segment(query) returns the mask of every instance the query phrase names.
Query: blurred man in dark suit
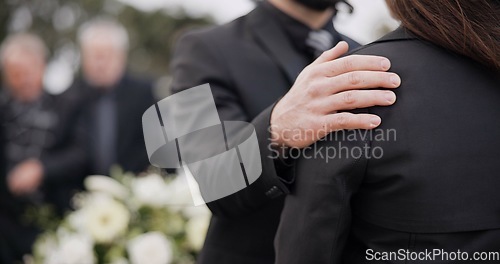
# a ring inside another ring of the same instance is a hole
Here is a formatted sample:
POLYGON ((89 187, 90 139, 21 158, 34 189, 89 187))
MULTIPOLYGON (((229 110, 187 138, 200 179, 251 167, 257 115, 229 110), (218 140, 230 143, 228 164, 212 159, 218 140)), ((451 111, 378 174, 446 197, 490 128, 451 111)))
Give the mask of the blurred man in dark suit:
POLYGON ((259 3, 256 9, 249 14, 223 26, 187 34, 178 44, 172 66, 174 78, 172 90, 178 92, 206 83, 210 83, 221 120, 237 120, 251 122, 256 129, 262 164, 262 173, 259 179, 249 187, 235 194, 208 204, 214 214, 204 248, 199 259, 199 263, 257 264, 274 263, 273 241, 283 206, 283 198, 294 182, 294 178, 285 176, 293 167, 293 161, 276 155, 281 149, 306 147, 332 131, 357 128, 372 129, 380 125, 381 118, 367 114, 354 114, 342 111, 376 105, 384 106, 391 105, 397 100, 393 91, 365 90, 372 88, 397 88, 400 84, 400 78, 395 74, 386 72, 390 67, 390 61, 382 57, 358 56, 336 59, 348 51, 348 42, 353 49, 357 46, 355 42, 337 32, 332 21, 336 11, 335 4, 343 1, 333 0, 270 0, 259 3), (340 42, 336 48, 331 48, 340 42))
POLYGON ((88 159, 88 174, 97 174, 108 175, 110 167, 115 164, 121 166, 125 171, 142 172, 149 166, 142 130, 142 113, 154 103, 152 85, 150 81, 135 78, 126 72, 126 68, 128 44, 128 36, 125 28, 111 20, 97 19, 84 24, 79 32, 79 40, 81 48, 83 77, 77 84, 76 91, 81 95, 85 105, 82 118, 83 126, 85 130, 84 140, 88 159))
POLYGON ((55 97, 44 92, 42 81, 45 67, 46 49, 42 41, 36 36, 29 34, 16 34, 6 39, 1 48, 0 57, 4 81, 3 88, 0 92, 0 180, 0 262, 11 263, 31 251, 31 245, 37 233, 33 227, 24 225, 22 217, 27 207, 48 203, 54 205, 60 214, 68 207, 73 192, 80 186, 82 168, 84 163, 84 153, 77 141, 77 133, 74 129, 77 114, 72 99, 63 95, 55 97))

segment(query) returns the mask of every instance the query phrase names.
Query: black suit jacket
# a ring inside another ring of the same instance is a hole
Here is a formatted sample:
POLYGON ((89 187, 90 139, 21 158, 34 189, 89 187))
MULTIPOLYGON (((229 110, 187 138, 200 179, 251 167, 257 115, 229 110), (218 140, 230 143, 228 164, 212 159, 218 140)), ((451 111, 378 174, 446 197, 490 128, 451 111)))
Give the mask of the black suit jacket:
POLYGON ((34 227, 33 223, 26 223, 22 221, 22 217, 28 207, 37 206, 42 202, 54 206, 58 213, 62 216, 69 207, 71 199, 75 192, 81 188, 81 183, 85 161, 84 151, 77 139, 76 121, 79 114, 79 99, 70 93, 54 96, 46 94, 42 95, 42 104, 45 111, 53 112, 56 120, 48 130, 52 135, 45 138, 46 146, 39 157, 44 167, 44 176, 42 184, 38 191, 41 196, 19 197, 12 195, 8 189, 7 180, 6 140, 3 114, 5 105, 0 105, 0 246, 0 263, 14 263, 14 259, 21 259, 24 254, 28 254, 39 231, 34 227))
MULTIPOLYGON (((0 140, 0 160, 3 162, 0 162, 0 175, 3 179, 7 173, 7 165, 5 161, 6 156, 5 149, 6 142, 3 140, 4 136, 3 122, 4 118, 4 114, 3 105, 0 105, 0 140)), ((0 184, 0 188, 2 188, 1 186, 4 184, 0 184)), ((1 89, 0 87, 0 93, 1 91, 2 87, 1 89)))
MULTIPOLYGON (((500 113, 500 76, 476 62, 414 37, 402 28, 354 53, 387 56, 392 62, 393 70, 402 77, 403 85, 397 90, 398 102, 391 108, 372 108, 367 111, 381 116, 383 121, 379 131, 367 136, 364 131, 339 132, 316 144, 315 148, 333 148, 344 153, 328 160, 317 156, 298 160, 295 167, 296 181, 292 194, 287 197, 276 241, 278 263, 367 263, 366 250, 396 252, 400 249, 421 252, 443 249, 448 252, 465 251, 472 257, 474 252, 497 252, 500 244, 500 147, 500 124, 497 120, 500 113)), ((457 263, 438 259, 434 263, 457 263)), ((403 263, 407 262, 389 261, 383 263, 403 263)), ((306 155, 315 154, 309 150, 306 155)))
MULTIPOLYGON (((136 173, 144 171, 149 166, 149 162, 145 146, 142 125, 142 115, 149 107, 155 103, 151 81, 134 77, 129 74, 125 74, 115 88, 114 86, 117 119, 116 138, 116 151, 117 165, 121 166, 124 170, 136 173)), ((87 147, 86 152, 88 155, 92 155, 92 151, 91 146, 95 139, 93 132, 93 124, 92 120, 95 106, 99 91, 92 87, 82 80, 74 89, 82 96, 83 102, 83 108, 82 115, 80 119, 80 126, 84 128, 81 136, 83 144, 87 147)), ((88 156, 87 161, 87 175, 95 174, 90 163, 93 160, 88 156)))
MULTIPOLYGON (((172 89, 174 93, 206 83, 210 83, 221 120, 250 122, 255 126, 261 154, 263 171, 259 179, 248 188, 222 199, 208 204, 214 215, 212 219, 205 245, 199 258, 198 263, 250 263, 261 264, 274 262, 273 241, 283 204, 283 195, 288 193, 288 186, 280 179, 275 164, 275 160, 271 159, 269 126, 271 113, 274 103, 288 91, 303 68, 309 63, 295 49, 283 30, 271 16, 265 8, 258 6, 253 12, 226 25, 187 34, 178 43, 172 66, 173 80, 172 89)), ((357 45, 352 40, 345 38, 353 46, 357 45)))
MULTIPOLYGON (((78 105, 79 99, 72 94, 67 92, 56 96, 47 94, 43 94, 41 98, 44 110, 54 113, 56 120, 49 130, 53 135, 47 139, 47 146, 42 152, 40 157, 33 158, 39 158, 44 168, 44 178, 40 189, 44 197, 44 201, 54 205, 61 212, 67 208, 72 195, 76 189, 80 188, 83 175, 82 172, 85 162, 85 154, 82 146, 78 141, 78 133, 76 125, 80 110, 78 105)), ((5 134, 2 114, 5 112, 1 109, 7 106, 0 106, 0 144, 0 167, 1 179, 0 188, 2 193, 8 196, 5 200, 13 200, 11 208, 14 210, 24 210, 14 202, 15 198, 11 197, 6 186, 6 179, 8 172, 6 166, 5 134)))
POLYGON ((84 175, 85 161, 85 149, 79 140, 80 128, 77 124, 80 113, 81 115, 80 99, 68 90, 64 93, 53 97, 52 105, 59 118, 59 124, 54 136, 56 140, 53 146, 42 154, 41 161, 44 167, 44 174, 43 189, 46 200, 50 203, 55 204, 61 214, 70 207, 70 202, 72 197, 76 191, 81 189, 84 175))

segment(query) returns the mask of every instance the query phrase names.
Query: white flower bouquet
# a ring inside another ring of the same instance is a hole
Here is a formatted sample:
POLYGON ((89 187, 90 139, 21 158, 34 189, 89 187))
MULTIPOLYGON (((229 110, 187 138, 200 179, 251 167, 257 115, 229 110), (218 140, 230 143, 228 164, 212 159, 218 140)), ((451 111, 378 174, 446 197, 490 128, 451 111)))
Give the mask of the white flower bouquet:
MULTIPOLYGON (((114 168, 111 173, 112 177, 102 176, 89 176, 85 181, 86 191, 76 195, 73 202, 75 210, 70 212, 56 225, 44 228, 45 232, 39 236, 34 246, 33 255, 28 258, 26 262, 54 264, 88 264, 98 263, 123 264, 141 264, 194 263, 197 255, 203 244, 210 218, 210 212, 206 206, 193 207, 188 186, 182 183, 180 176, 164 178, 154 173, 142 177, 124 173, 119 168, 114 168)), ((54 222, 52 218, 42 221, 37 222, 54 222)))

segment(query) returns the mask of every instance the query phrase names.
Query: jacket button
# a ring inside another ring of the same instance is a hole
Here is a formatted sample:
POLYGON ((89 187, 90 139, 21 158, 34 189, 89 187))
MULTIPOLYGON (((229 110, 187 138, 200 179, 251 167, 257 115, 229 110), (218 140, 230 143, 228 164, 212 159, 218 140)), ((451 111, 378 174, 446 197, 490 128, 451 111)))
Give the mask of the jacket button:
POLYGON ((276 198, 282 195, 284 193, 276 186, 274 186, 266 192, 266 196, 267 196, 272 199, 276 198))

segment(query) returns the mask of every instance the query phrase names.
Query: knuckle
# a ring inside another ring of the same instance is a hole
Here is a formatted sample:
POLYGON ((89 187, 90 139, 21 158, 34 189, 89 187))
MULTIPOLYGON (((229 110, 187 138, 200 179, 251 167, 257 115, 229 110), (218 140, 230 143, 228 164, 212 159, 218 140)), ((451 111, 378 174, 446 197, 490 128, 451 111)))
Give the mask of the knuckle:
POLYGON ((341 128, 342 128, 346 127, 349 123, 349 117, 345 115, 340 114, 337 118, 337 122, 336 122, 338 127, 341 128))
POLYGON ((347 76, 349 84, 356 86, 360 84, 361 82, 361 78, 358 73, 352 72, 347 75, 347 76))
POLYGON ((347 57, 343 60, 342 64, 343 70, 347 72, 352 70, 354 68, 354 64, 353 57, 347 57))
POLYGON ((355 103, 356 101, 355 95, 353 91, 350 91, 343 93, 342 98, 343 102, 348 105, 351 105, 355 103))
POLYGON ((305 77, 310 80, 316 77, 318 71, 317 67, 316 67, 309 65, 303 71, 304 77, 305 77))
POLYGON ((321 85, 317 82, 311 82, 306 90, 308 96, 313 97, 317 97, 319 94, 321 89, 321 85))

